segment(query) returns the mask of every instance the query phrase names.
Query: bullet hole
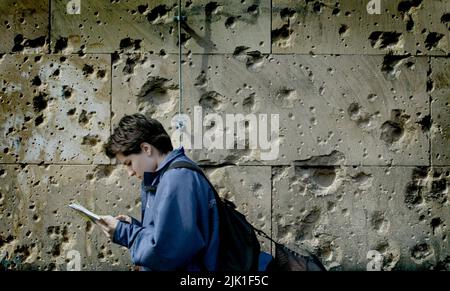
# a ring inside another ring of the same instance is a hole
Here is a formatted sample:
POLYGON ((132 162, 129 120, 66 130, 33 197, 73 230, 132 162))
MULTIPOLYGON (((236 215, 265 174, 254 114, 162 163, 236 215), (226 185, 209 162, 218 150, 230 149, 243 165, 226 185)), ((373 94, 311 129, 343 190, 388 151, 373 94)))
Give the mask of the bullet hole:
POLYGON ((60 243, 56 243, 52 248, 51 253, 53 257, 59 257, 61 254, 61 245, 60 243))
POLYGON ((101 142, 101 140, 98 135, 86 135, 88 136, 84 136, 81 143, 82 145, 95 146, 100 142, 101 142))
POLYGON ((73 108, 71 109, 67 112, 68 117, 69 116, 73 116, 75 114, 76 110, 76 108, 73 108))
POLYGON ((93 230, 94 226, 92 222, 91 221, 87 221, 86 224, 85 230, 87 233, 91 233, 93 230))
POLYGON ((340 4, 341 3, 337 2, 336 1, 335 6, 332 11, 332 15, 335 16, 339 15, 340 13, 340 4))
POLYGON ((289 24, 284 24, 281 28, 273 30, 272 31, 272 43, 275 43, 279 41, 289 41, 290 38, 293 32, 293 29, 291 29, 289 24))
POLYGON ((378 97, 376 94, 372 93, 370 94, 369 94, 367 98, 369 102, 375 102, 375 101, 378 97))
MULTIPOLYGON (((42 60, 42 56, 35 56, 34 61, 37 63, 41 61, 42 60)), ((0 58, 1 60, 1 55, 0 58)))
POLYGON ((285 8, 280 11, 280 15, 281 19, 285 21, 289 21, 289 20, 294 18, 296 14, 296 11, 293 9, 289 8, 285 8))
MULTIPOLYGON (((192 37, 191 35, 185 33, 181 33, 181 45, 186 45, 187 43, 192 37)), ((209 42, 204 45, 210 46, 209 42)), ((177 47, 178 45, 178 40, 177 42, 177 47)))
POLYGON ((72 97, 73 89, 66 85, 63 85, 62 90, 63 88, 62 96, 66 99, 70 99, 68 98, 72 97))
POLYGON ((42 83, 41 78, 40 80, 39 76, 35 76, 32 80, 32 85, 35 86, 40 86, 42 83))
POLYGON ((161 77, 152 77, 147 80, 141 88, 137 95, 138 99, 138 103, 143 105, 147 104, 151 105, 150 108, 151 112, 153 112, 157 109, 158 105, 163 105, 170 101, 170 96, 169 92, 173 91, 178 89, 178 85, 173 83, 172 81, 161 77))
POLYGON ((427 193, 426 198, 429 201, 433 200, 438 202, 442 204, 446 202, 447 200, 446 196, 447 190, 447 182, 445 178, 437 180, 432 181, 431 186, 431 190, 427 193))
POLYGON ((336 176, 335 168, 331 167, 329 168, 324 168, 315 170, 312 176, 312 180, 315 184, 319 186, 319 187, 326 188, 330 186, 334 183, 336 176))
POLYGON ((79 119, 78 121, 81 126, 86 126, 89 122, 92 117, 97 113, 93 111, 88 113, 87 112, 86 110, 82 110, 81 115, 80 113, 79 119))
POLYGON ((433 252, 429 245, 425 243, 424 243, 414 246, 411 250, 411 258, 417 262, 421 262, 427 259, 434 254, 433 253, 433 252))
POLYGON ((298 100, 297 93, 298 92, 294 89, 286 88, 281 88, 276 94, 274 100, 275 103, 280 106, 284 108, 293 108, 295 101, 298 100))
POLYGON ((33 216, 33 220, 36 222, 40 220, 40 219, 39 215, 35 214, 33 216))
POLYGON ((417 205, 421 204, 423 200, 421 192, 422 192, 422 188, 418 186, 415 182, 408 182, 405 192, 405 199, 404 201, 408 208, 411 209, 415 207, 417 205))
POLYGON ((375 211, 372 215, 370 222, 372 226, 373 229, 377 231, 385 231, 388 226, 389 223, 388 222, 385 218, 385 214, 383 212, 379 211, 375 211))
POLYGON ((250 95, 245 98, 244 99, 242 102, 243 109, 248 112, 254 109, 255 101, 256 92, 252 92, 250 95))
POLYGON ((220 108, 224 99, 222 95, 215 91, 209 91, 207 92, 202 94, 200 98, 199 103, 202 108, 208 112, 211 112, 218 111, 220 108))
POLYGON ((446 25, 449 30, 450 28, 449 24, 450 22, 450 13, 447 13, 443 15, 442 16, 440 20, 442 21, 440 22, 446 25))
POLYGON ((150 23, 155 24, 162 24, 168 17, 168 13, 170 10, 171 9, 167 9, 166 5, 159 5, 151 10, 147 15, 147 19, 150 23))
POLYGON ((42 115, 37 116, 34 120, 34 125, 37 126, 41 125, 44 121, 44 115, 40 114, 42 115))
POLYGON ((65 56, 61 56, 60 58, 60 62, 64 63, 67 59, 65 56))
POLYGON ((241 61, 245 61, 247 57, 246 52, 249 48, 250 47, 243 46, 239 46, 237 47, 236 47, 233 53, 233 57, 241 61))
POLYGON ((433 234, 434 235, 437 229, 440 228, 443 223, 443 221, 438 217, 434 218, 433 218, 430 223, 430 227, 432 228, 433 234))
POLYGON ((321 14, 323 11, 324 4, 322 2, 316 1, 315 3, 314 1, 313 7, 313 11, 317 14, 321 14))
POLYGON ((228 29, 233 28, 235 27, 235 23, 236 19, 235 17, 228 17, 225 22, 225 27, 228 29))
POLYGON ((120 45, 119 46, 121 50, 129 50, 131 49, 138 50, 141 48, 141 44, 142 40, 138 39, 125 38, 120 41, 120 45))
POLYGON ((78 52, 78 56, 80 57, 84 57, 85 55, 85 50, 86 48, 84 44, 80 46, 80 50, 78 52))
POLYGON ((218 2, 209 2, 209 3, 205 5, 205 14, 206 16, 210 16, 219 12, 219 8, 222 7, 216 3, 218 2))
POLYGON ((33 100, 33 107, 35 112, 40 112, 46 109, 48 104, 48 102, 45 94, 44 93, 40 93, 39 95, 34 97, 33 100))
POLYGON ((445 35, 440 33, 434 32, 430 32, 427 36, 425 40, 425 47, 429 50, 430 50, 437 47, 439 43, 444 36, 445 35))
POLYGON ((247 12, 248 13, 251 15, 257 15, 259 12, 259 6, 255 4, 256 5, 252 5, 248 7, 247 12))
POLYGON ((55 53, 62 53, 68 46, 68 38, 64 37, 59 37, 56 42, 55 47, 55 53))
POLYGON ((207 86, 207 81, 206 74, 203 70, 198 77, 197 75, 196 82, 194 84, 195 87, 199 89, 204 88, 207 86))
POLYGON ((361 189, 362 188, 368 188, 371 186, 373 179, 372 175, 371 174, 367 174, 363 172, 361 172, 356 175, 357 176, 352 177, 353 182, 361 189))
POLYGON ((343 24, 342 24, 338 31, 340 36, 343 37, 347 34, 349 27, 347 25, 343 24))
POLYGON ((112 52, 111 58, 112 62, 113 65, 117 63, 120 59, 120 55, 116 50, 113 54, 112 52))
POLYGON ((0 169, 0 177, 2 178, 6 177, 6 173, 7 173, 4 169, 0 169))
POLYGON ((411 16, 408 16, 408 19, 406 25, 406 30, 409 32, 413 31, 414 29, 415 24, 411 16))
POLYGON ((384 57, 381 70, 384 74, 385 78, 388 80, 393 80, 398 78, 401 72, 400 67, 404 61, 410 57, 410 55, 401 56, 391 55, 393 54, 389 54, 385 56, 384 57))
POLYGON ((413 61, 409 61, 405 63, 405 65, 408 69, 413 70, 415 69, 415 63, 413 61))
POLYGON ((401 1, 398 6, 398 11, 405 14, 409 14, 413 12, 411 11, 414 9, 418 9, 422 2, 422 0, 411 0, 407 1, 401 1))
POLYGON ((113 165, 98 165, 94 170, 94 177, 98 180, 110 177, 112 174, 115 168, 113 165))
POLYGON ((89 76, 94 73, 94 67, 90 65, 86 64, 85 64, 82 69, 83 73, 83 75, 87 77, 88 76, 89 76))
POLYGON ((314 208, 303 218, 301 219, 299 224, 298 225, 298 229, 297 240, 304 240, 311 239, 312 237, 313 230, 315 225, 319 220, 321 215, 321 209, 319 208, 314 208))
POLYGON ((260 52, 258 51, 250 51, 252 52, 247 52, 245 59, 246 61, 246 66, 249 71, 254 72, 259 72, 262 68, 264 64, 264 58, 260 52))
POLYGON ((31 253, 29 247, 30 246, 24 245, 22 246, 17 246, 14 250, 15 257, 20 257, 22 261, 26 260, 30 255, 31 253))
POLYGON ((403 136, 404 130, 402 126, 398 123, 393 121, 387 121, 382 125, 381 130, 382 132, 380 138, 387 143, 390 144, 397 141, 403 136))
POLYGON ((137 8, 137 9, 140 14, 145 14, 143 13, 147 12, 148 6, 148 4, 144 5, 139 5, 137 8))
POLYGON ((356 122, 356 123, 360 128, 369 130, 371 127, 371 120, 372 116, 368 113, 363 110, 361 106, 357 103, 351 103, 348 108, 348 114, 351 120, 356 122))
POLYGON ((140 60, 140 56, 133 56, 135 57, 131 57, 127 58, 125 65, 123 69, 123 73, 128 74, 133 74, 135 66, 136 66, 138 61, 140 60))
POLYGON ((98 70, 97 73, 97 78, 102 79, 106 76, 106 70, 98 70))
POLYGON ((399 44, 400 38, 402 37, 402 33, 392 32, 388 32, 376 31, 371 33, 369 37, 369 39, 373 48, 384 49, 389 49, 399 44))
POLYGON ((87 111, 86 110, 82 110, 82 113, 80 114, 78 122, 82 125, 84 126, 85 125, 89 122, 89 119, 87 115, 87 111))
POLYGON ((39 37, 35 39, 31 40, 29 40, 23 37, 23 35, 19 34, 14 37, 14 45, 12 49, 12 52, 20 52, 24 50, 26 48, 37 48, 45 46, 47 42, 47 37, 45 36, 39 37))
POLYGON ((59 68, 58 70, 57 68, 53 73, 52 75, 55 77, 59 76, 60 72, 59 68))
POLYGON ((421 126, 422 130, 425 132, 429 132, 431 128, 432 124, 432 120, 431 115, 426 115, 418 122, 421 126))

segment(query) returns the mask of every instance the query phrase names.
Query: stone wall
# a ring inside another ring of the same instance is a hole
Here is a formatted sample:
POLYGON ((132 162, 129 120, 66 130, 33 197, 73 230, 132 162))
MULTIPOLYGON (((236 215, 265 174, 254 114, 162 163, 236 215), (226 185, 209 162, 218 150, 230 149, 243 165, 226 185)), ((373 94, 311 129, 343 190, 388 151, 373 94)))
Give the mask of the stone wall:
MULTIPOLYGON (((187 149, 188 155, 202 165, 222 195, 234 201, 253 223, 294 249, 307 248, 319 256, 329 270, 395 270, 450 269, 449 212, 450 154, 450 84, 449 55, 450 2, 443 0, 380 0, 380 14, 369 14, 366 6, 369 1, 259 0, 182 1, 183 14, 188 18, 182 25, 184 112, 193 116, 200 106, 204 114, 279 114, 279 134, 271 137, 280 148, 276 160, 261 159, 261 149, 240 149, 187 149)), ((177 1, 107 0, 2 0, 0 4, 0 239, 0 259, 12 269, 66 270, 72 262, 74 250, 79 253, 82 270, 127 270, 133 268, 127 250, 110 244, 98 228, 80 218, 66 206, 72 202, 78 202, 100 214, 127 214, 140 217, 139 181, 102 154, 102 145, 123 115, 138 112, 160 120, 171 134, 175 130, 171 120, 178 112, 179 103, 177 1)), ((271 246, 264 240, 262 248, 271 252, 271 246)))

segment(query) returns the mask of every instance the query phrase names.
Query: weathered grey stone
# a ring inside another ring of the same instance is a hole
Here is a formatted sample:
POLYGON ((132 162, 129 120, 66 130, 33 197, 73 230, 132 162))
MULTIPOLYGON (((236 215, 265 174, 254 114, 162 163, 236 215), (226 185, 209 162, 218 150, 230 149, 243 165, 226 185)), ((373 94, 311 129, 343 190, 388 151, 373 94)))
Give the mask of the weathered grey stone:
POLYGON ((66 259, 73 261, 71 250, 80 253, 81 270, 125 270, 131 268, 131 261, 126 249, 110 244, 101 230, 93 224, 84 220, 67 205, 76 201, 100 215, 112 214, 110 215, 125 214, 140 217, 140 198, 138 188, 141 184, 134 178, 129 180, 125 169, 116 168, 110 165, 98 166, 72 166, 0 165, 0 253, 8 252, 11 259, 19 255, 20 269, 66 270, 68 266, 66 259))
POLYGON ((450 179, 449 168, 439 167, 431 169, 427 167, 347 167, 343 166, 313 167, 273 167, 273 236, 294 249, 306 248, 317 254, 329 270, 364 270, 374 267, 375 260, 381 256, 382 260, 378 270, 415 270, 444 269, 450 248, 448 237, 449 206, 448 193, 450 179))
MULTIPOLYGON (((426 92, 426 75, 428 64, 425 58, 403 58, 375 56, 290 56, 286 55, 256 56, 244 52, 236 55, 214 56, 202 56, 190 55, 183 65, 184 87, 183 111, 189 115, 193 128, 195 106, 202 106, 204 118, 208 113, 219 113, 226 127, 226 114, 267 114, 269 121, 264 124, 271 124, 270 114, 280 114, 279 154, 275 160, 262 160, 259 149, 238 149, 236 145, 232 150, 225 149, 225 137, 217 124, 217 135, 224 137, 221 149, 194 149, 191 153, 195 160, 204 163, 272 164, 288 164, 293 161, 305 164, 315 164, 314 157, 325 156, 326 164, 352 164, 373 165, 388 164, 411 165, 428 165, 429 140, 420 123, 429 113, 429 104, 426 92), (334 153, 340 158, 326 157, 334 153)), ((124 114, 139 111, 161 120, 171 134, 175 130, 170 121, 178 113, 178 78, 176 57, 171 55, 163 57, 149 55, 123 56, 113 73, 113 108, 115 120, 124 114), (131 63, 135 64, 133 73, 127 72, 126 68, 131 63)), ((204 126, 203 135, 212 127, 204 126)))
POLYGON ((0 53, 18 52, 29 53, 44 53, 48 52, 49 44, 49 30, 48 26, 49 20, 49 0, 42 0, 38 1, 28 0, 17 1, 15 0, 2 0, 0 3, 0 34, 1 38, 0 47, 0 53))
POLYGON ((367 8, 369 1, 308 1, 274 0, 272 11, 272 52, 277 53, 352 54, 385 54, 389 52, 394 54, 433 55, 446 55, 449 51, 448 15, 450 5, 449 1, 406 1, 402 0, 384 1, 378 1, 381 5, 380 14, 369 14, 367 8))
POLYGON ((431 127, 431 161, 433 165, 450 165, 450 70, 449 72, 450 63, 448 58, 431 58, 431 72, 429 88, 432 99, 431 112, 431 121, 425 125, 431 127))
MULTIPOLYGON (((172 52, 178 52, 178 24, 175 18, 178 14, 178 1, 143 1, 135 0, 124 2, 112 2, 108 0, 94 1, 81 1, 81 7, 80 14, 67 14, 67 1, 52 0, 52 48, 56 51, 66 53, 81 51, 92 53, 111 53, 115 51, 172 52)), ((229 1, 222 0, 213 2, 200 0, 198 1, 182 2, 182 16, 188 16, 182 27, 182 39, 185 49, 195 53, 232 53, 237 46, 244 46, 267 53, 270 52, 270 0, 241 2, 237 0, 229 1)))
POLYGON ((109 159, 102 153, 102 142, 108 137, 110 129, 110 55, 90 55, 83 58, 76 56, 65 57, 42 55, 5 55, 0 62, 0 142, 1 146, 0 157, 0 163, 38 163, 43 162, 50 163, 109 163, 109 159))

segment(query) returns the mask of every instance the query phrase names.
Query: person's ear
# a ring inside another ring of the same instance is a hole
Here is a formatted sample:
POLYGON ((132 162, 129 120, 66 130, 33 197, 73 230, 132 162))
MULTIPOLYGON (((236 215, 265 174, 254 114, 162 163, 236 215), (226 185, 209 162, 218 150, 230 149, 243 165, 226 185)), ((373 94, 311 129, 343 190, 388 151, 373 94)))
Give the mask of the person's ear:
POLYGON ((143 142, 145 143, 141 143, 140 148, 141 146, 141 150, 147 154, 149 156, 153 155, 152 154, 152 149, 150 144, 143 142))

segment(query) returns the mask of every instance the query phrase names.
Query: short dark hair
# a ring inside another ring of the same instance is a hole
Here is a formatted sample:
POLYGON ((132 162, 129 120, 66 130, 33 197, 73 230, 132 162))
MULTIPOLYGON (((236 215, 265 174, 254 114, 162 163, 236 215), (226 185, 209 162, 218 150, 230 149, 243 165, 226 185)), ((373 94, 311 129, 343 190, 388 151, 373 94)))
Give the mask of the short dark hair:
POLYGON ((137 154, 141 152, 141 148, 140 145, 144 142, 151 144, 162 153, 172 152, 173 148, 170 137, 160 122, 154 119, 148 118, 141 114, 137 113, 132 115, 126 115, 120 119, 118 126, 114 130, 104 147, 105 152, 108 157, 113 158, 119 153, 121 153, 126 156, 132 154, 137 154))

